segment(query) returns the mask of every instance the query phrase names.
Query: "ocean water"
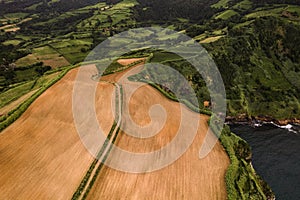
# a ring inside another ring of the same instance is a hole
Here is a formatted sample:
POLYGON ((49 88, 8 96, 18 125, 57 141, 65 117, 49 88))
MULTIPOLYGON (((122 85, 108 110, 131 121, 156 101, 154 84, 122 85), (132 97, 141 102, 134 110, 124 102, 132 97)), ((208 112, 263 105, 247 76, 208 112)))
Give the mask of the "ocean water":
POLYGON ((276 196, 276 200, 300 200, 300 127, 295 125, 289 125, 284 127, 280 127, 273 124, 268 124, 258 125, 257 123, 256 127, 245 125, 230 125, 231 131, 247 141, 251 146, 253 154, 253 158, 252 162, 255 169, 262 178, 270 185, 276 196))

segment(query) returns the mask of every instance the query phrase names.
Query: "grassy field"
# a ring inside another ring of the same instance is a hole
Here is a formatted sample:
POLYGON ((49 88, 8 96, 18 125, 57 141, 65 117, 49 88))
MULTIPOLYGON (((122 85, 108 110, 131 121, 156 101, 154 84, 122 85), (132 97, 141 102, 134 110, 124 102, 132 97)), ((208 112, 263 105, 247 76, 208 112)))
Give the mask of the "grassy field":
POLYGON ((238 15, 238 13, 236 11, 232 10, 227 10, 223 12, 222 13, 217 15, 215 18, 216 19, 221 19, 226 20, 236 15, 238 15))
POLYGON ((9 90, 2 93, 0 93, 0 108, 1 108, 11 102, 17 99, 23 95, 27 93, 34 87, 35 81, 31 81, 26 83, 25 83, 9 90))
POLYGON ((223 37, 225 36, 213 36, 215 37, 211 37, 205 38, 205 39, 200 41, 200 43, 209 43, 214 42, 218 40, 223 37))
POLYGON ((2 43, 5 45, 12 45, 16 46, 20 44, 22 41, 18 40, 8 40, 2 43))
POLYGON ((252 2, 249 0, 244 0, 238 3, 233 6, 234 9, 243 10, 247 10, 251 8, 252 8, 252 2))
POLYGON ((21 13, 9 13, 4 15, 4 17, 11 20, 16 19, 22 19, 26 17, 27 15, 28 17, 28 13, 24 13, 20 12, 21 13))
POLYGON ((15 87, 2 93, 0 93, 0 98, 1 102, 0 107, 0 115, 6 115, 11 111, 15 109, 25 101, 39 89, 42 87, 47 85, 60 74, 60 72, 56 72, 48 75, 45 75, 41 77, 36 80, 27 82, 22 84, 19 84, 15 87))
POLYGON ((151 58, 151 62, 158 63, 162 62, 166 62, 174 60, 182 59, 181 57, 173 53, 168 52, 164 52, 158 51, 153 53, 153 57, 151 58))
POLYGON ((219 0, 217 3, 212 5, 211 7, 214 8, 227 8, 228 1, 229 2, 231 1, 229 0, 219 0))
POLYGON ((42 2, 38 3, 37 3, 25 8, 25 10, 32 11, 36 10, 37 6, 41 5, 44 3, 42 2))
POLYGON ((296 6, 288 5, 286 10, 290 12, 296 12, 300 17, 300 6, 296 6))
POLYGON ((59 52, 59 54, 63 56, 69 63, 74 64, 80 62, 82 62, 88 54, 90 47, 92 44, 92 40, 90 39, 78 39, 70 40, 72 39, 68 39, 59 42, 55 42, 50 44, 51 47, 57 51, 55 52, 59 52))
POLYGON ((22 13, 16 12, 18 13, 9 13, 2 16, 0 16, 0 30, 4 30, 4 32, 15 32, 19 30, 21 30, 20 29, 19 25, 23 23, 32 19, 33 18, 25 18, 30 15, 27 13, 22 13))
POLYGON ((249 25, 255 21, 256 20, 251 20, 241 23, 238 24, 233 27, 234 28, 238 28, 236 29, 240 28, 249 26, 249 25))
POLYGON ((10 89, 2 93, 0 93, 0 98, 1 102, 0 107, 1 122, 5 120, 9 115, 13 114, 14 111, 25 102, 34 94, 40 89, 49 85, 51 81, 55 80, 61 73, 61 71, 60 71, 42 76, 35 80, 25 82, 25 83, 16 84, 16 86, 11 85, 11 89, 10 89))
POLYGON ((25 101, 29 98, 36 92, 38 91, 36 90, 30 90, 29 92, 19 97, 16 94, 16 98, 18 99, 12 101, 12 102, 7 104, 3 107, 0 108, 0 117, 1 115, 0 121, 5 120, 5 116, 9 115, 7 114, 9 113, 13 110, 17 108, 25 101))
POLYGON ((298 6, 280 5, 282 6, 276 6, 268 8, 259 9, 259 8, 251 13, 245 16, 247 18, 256 18, 265 16, 269 16, 280 17, 282 15, 283 11, 287 11, 300 13, 300 7, 298 6))
POLYGON ((111 7, 102 4, 102 8, 95 12, 93 16, 89 18, 84 20, 77 25, 78 30, 83 30, 96 28, 101 30, 104 34, 109 35, 109 30, 119 29, 123 29, 119 26, 123 26, 134 25, 135 23, 131 16, 132 15, 131 10, 132 7, 138 3, 134 0, 124 0, 111 7))

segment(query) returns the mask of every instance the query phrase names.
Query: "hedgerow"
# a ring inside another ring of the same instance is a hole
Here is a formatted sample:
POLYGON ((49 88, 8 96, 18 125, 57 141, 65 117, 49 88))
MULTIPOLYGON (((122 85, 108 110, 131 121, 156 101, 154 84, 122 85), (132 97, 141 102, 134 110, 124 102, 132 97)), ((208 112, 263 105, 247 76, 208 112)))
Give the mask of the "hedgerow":
POLYGON ((82 197, 82 199, 86 199, 87 196, 95 182, 98 175, 103 166, 103 164, 106 160, 111 150, 113 145, 110 145, 110 140, 112 140, 111 144, 114 144, 120 130, 120 127, 117 126, 117 120, 118 122, 121 116, 120 115, 121 110, 119 110, 119 104, 121 103, 122 105, 123 94, 123 89, 121 85, 119 86, 120 92, 120 98, 119 98, 119 94, 117 90, 116 93, 116 102, 115 107, 117 119, 114 122, 106 139, 101 149, 98 153, 96 158, 94 160, 86 174, 75 192, 72 197, 72 200, 76 200, 80 198, 81 195, 85 188, 86 188, 86 189, 82 197), (101 162, 95 172, 93 176, 94 177, 91 177, 92 173, 96 166, 98 162, 101 162), (111 138, 113 133, 116 129, 116 133, 113 138, 111 138), (103 155, 105 151, 106 150, 109 145, 109 148, 105 155, 103 155), (104 156, 102 160, 99 160, 102 155, 104 156), (90 182, 88 183, 88 179, 92 178, 90 182), (121 98, 121 102, 117 101, 121 98), (88 185, 87 187, 86 187, 87 183, 88 185))
POLYGON ((30 97, 16 108, 10 111, 7 115, 8 116, 2 116, 0 124, 0 131, 4 130, 7 127, 19 118, 27 109, 40 95, 53 85, 58 81, 70 70, 76 67, 77 66, 72 66, 68 68, 62 71, 63 72, 56 77, 56 78, 51 81, 46 85, 42 86, 39 90, 30 97))

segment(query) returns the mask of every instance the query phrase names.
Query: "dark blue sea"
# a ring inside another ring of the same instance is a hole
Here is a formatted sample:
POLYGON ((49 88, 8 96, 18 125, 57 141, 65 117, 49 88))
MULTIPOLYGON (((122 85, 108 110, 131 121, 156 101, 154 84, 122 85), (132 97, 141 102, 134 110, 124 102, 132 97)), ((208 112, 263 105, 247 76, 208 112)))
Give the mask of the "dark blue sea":
POLYGON ((238 125, 230 125, 231 131, 238 135, 249 143, 252 149, 253 155, 253 165, 258 173, 271 187, 276 196, 276 200, 300 200, 300 127, 296 125, 289 125, 284 127, 280 127, 273 124, 266 124, 256 127, 248 125, 238 125))

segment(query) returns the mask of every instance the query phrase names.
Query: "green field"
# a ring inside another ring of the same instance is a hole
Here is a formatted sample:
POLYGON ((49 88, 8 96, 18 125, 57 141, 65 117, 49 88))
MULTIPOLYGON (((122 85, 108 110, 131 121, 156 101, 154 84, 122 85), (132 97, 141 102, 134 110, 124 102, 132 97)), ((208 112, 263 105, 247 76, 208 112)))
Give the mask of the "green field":
POLYGON ((21 19, 26 17, 27 15, 28 17, 28 13, 23 13, 19 12, 21 13, 13 13, 5 14, 4 16, 5 18, 13 20, 14 19, 21 19))
POLYGON ((252 3, 250 0, 244 0, 240 2, 233 6, 234 9, 245 10, 251 9, 253 4, 252 3))
POLYGON ((255 11, 245 16, 247 18, 256 18, 266 16, 270 16, 279 17, 281 14, 286 8, 286 6, 283 6, 278 8, 274 8, 263 10, 255 11))
POLYGON ((223 37, 225 36, 215 36, 213 37, 209 37, 205 39, 200 41, 200 43, 209 43, 214 42, 218 40, 223 37))
POLYGON ((288 5, 286 10, 290 12, 296 12, 300 17, 300 6, 296 6, 288 5))
POLYGON ((89 51, 92 44, 92 40, 90 39, 76 39, 72 40, 66 40, 59 42, 51 43, 50 46, 62 55, 68 62, 74 64, 83 61, 87 55, 89 51))
POLYGON ((227 10, 223 12, 222 13, 217 15, 215 18, 215 19, 219 19, 226 20, 236 15, 238 15, 238 13, 236 11, 232 10, 227 10))
POLYGON ((42 47, 34 48, 32 51, 32 53, 26 56, 19 59, 15 62, 18 68, 19 67, 23 67, 33 65, 42 62, 46 65, 53 67, 53 68, 65 66, 69 65, 69 62, 57 51, 53 48, 49 46, 44 46, 42 47))
POLYGON ((219 0, 219 2, 216 2, 218 3, 212 5, 211 7, 214 8, 227 8, 228 1, 229 2, 231 1, 229 0, 219 0))
POLYGON ((90 29, 96 28, 101 29, 104 34, 109 34, 109 30, 113 28, 112 27, 116 28, 116 27, 120 28, 120 26, 131 25, 135 24, 134 20, 131 17, 132 13, 131 8, 138 3, 134 0, 124 0, 117 4, 112 7, 101 5, 102 6, 99 10, 95 12, 93 16, 80 22, 77 26, 77 28, 81 30, 90 29))
POLYGON ((27 82, 11 89, 2 93, 0 93, 0 108, 1 108, 11 102, 28 93, 33 87, 35 83, 35 81, 29 81, 31 82, 27 82))
POLYGON ((30 6, 24 9, 30 11, 34 11, 37 7, 38 6, 42 5, 44 3, 43 2, 37 3, 30 6))
POLYGON ((1 44, 6 45, 12 45, 16 46, 20 44, 22 41, 20 40, 8 40, 4 42, 1 44))

